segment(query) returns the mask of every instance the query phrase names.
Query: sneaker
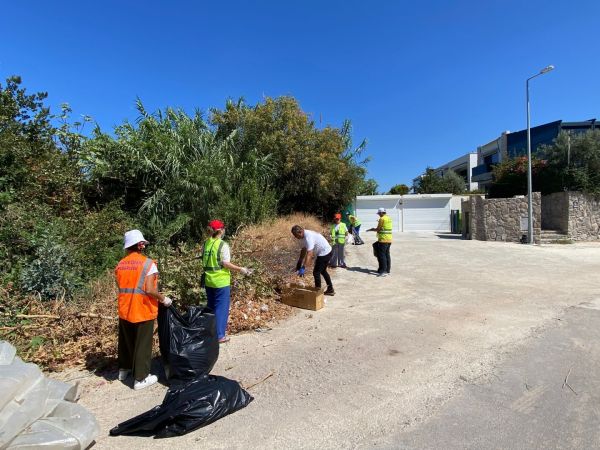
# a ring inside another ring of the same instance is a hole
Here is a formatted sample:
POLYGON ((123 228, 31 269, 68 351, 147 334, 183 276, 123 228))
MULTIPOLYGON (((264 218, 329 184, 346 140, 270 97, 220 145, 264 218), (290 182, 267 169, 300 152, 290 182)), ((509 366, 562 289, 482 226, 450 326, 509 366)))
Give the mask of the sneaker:
POLYGON ((344 264, 339 267, 346 269, 347 269, 347 266, 348 265, 344 264))
POLYGON ((125 381, 128 377, 131 371, 132 370, 126 369, 119 369, 118 376, 118 381, 125 381))
POLYGON ((140 381, 136 381, 135 380, 133 389, 136 390, 140 390, 150 386, 154 384, 158 381, 158 379, 156 375, 149 374, 144 380, 140 381))
POLYGON ((377 277, 384 277, 388 276, 388 273, 379 273, 378 272, 377 277))
POLYGON ((219 342, 220 344, 229 342, 230 340, 231 339, 227 336, 224 337, 219 339, 219 342))
POLYGON ((335 292, 333 288, 329 288, 324 291, 324 295, 333 296, 335 295, 335 292))

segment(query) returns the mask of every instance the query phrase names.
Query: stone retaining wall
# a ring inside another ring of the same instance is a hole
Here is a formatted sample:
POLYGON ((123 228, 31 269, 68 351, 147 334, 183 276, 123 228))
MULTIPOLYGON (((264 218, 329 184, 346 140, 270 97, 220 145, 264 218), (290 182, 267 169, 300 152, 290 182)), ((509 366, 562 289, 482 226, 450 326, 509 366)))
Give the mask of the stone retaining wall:
MULTIPOLYGON (((462 202, 463 219, 463 238, 468 239, 514 242, 520 242, 522 236, 527 234, 527 228, 528 206, 526 197, 514 198, 486 199, 475 197, 462 202)), ((539 243, 541 230, 541 193, 533 193, 533 210, 534 242, 539 243)))
POLYGON ((580 192, 559 192, 542 197, 542 225, 543 229, 556 230, 568 235, 571 240, 578 241, 600 240, 600 199, 588 194, 580 192))
POLYGON ((567 233, 571 239, 577 241, 596 240, 600 240, 600 200, 590 195, 579 192, 568 192, 568 226, 567 233))

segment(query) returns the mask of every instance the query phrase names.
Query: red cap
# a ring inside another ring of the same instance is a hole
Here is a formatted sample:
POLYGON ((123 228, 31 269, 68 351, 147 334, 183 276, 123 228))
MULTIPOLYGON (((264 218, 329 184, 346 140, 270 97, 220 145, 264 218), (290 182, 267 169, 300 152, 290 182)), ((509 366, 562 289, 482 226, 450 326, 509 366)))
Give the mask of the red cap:
POLYGON ((209 222, 208 226, 214 230, 215 231, 225 228, 225 224, 222 221, 218 220, 213 220, 209 222))
POLYGON ((341 219, 341 217, 342 217, 340 213, 336 213, 335 215, 334 213, 334 219, 341 219))

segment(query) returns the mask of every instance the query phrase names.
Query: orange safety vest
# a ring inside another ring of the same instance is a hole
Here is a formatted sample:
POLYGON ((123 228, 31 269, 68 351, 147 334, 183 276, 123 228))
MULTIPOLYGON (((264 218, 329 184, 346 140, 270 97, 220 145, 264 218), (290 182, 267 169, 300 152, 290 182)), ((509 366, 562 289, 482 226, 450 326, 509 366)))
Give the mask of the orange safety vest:
MULTIPOLYGON (((147 274, 151 267, 153 260, 137 252, 132 252, 120 261, 115 270, 116 279, 119 287, 118 302, 119 317, 131 323, 136 323, 155 319, 158 314, 158 302, 146 294, 144 290, 144 284, 147 274)), ((156 278, 154 282, 156 289, 157 285, 156 278)))

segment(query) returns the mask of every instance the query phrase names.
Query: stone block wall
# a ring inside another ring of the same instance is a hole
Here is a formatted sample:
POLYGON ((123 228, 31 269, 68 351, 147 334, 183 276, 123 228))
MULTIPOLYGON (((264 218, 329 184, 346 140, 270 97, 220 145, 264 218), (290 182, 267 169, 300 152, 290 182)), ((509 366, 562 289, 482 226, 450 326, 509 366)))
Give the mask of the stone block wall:
POLYGON ((569 216, 568 212, 569 206, 569 192, 558 192, 552 194, 546 195, 542 197, 542 213, 542 229, 547 230, 554 230, 562 233, 567 234, 568 228, 569 216))
MULTIPOLYGON (((528 202, 526 197, 515 198, 486 199, 475 197, 463 202, 463 238, 468 239, 501 241, 510 242, 520 242, 522 236, 527 233, 528 202)), ((539 243, 541 230, 541 193, 533 193, 533 220, 534 242, 539 243)))
POLYGON ((567 233, 572 240, 579 241, 600 240, 600 199, 590 195, 579 192, 568 192, 568 226, 567 233))

